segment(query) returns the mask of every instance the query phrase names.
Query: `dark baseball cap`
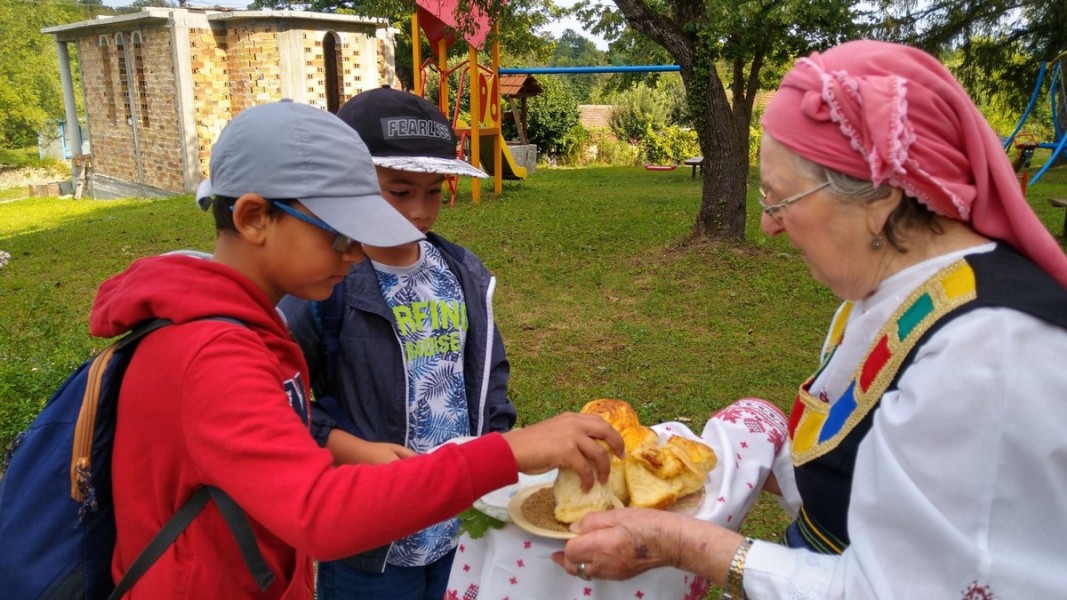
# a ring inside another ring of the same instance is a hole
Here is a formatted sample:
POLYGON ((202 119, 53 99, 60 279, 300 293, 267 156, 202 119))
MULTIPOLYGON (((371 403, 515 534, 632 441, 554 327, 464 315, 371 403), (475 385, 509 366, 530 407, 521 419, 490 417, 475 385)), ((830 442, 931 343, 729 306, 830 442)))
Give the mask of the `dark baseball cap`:
POLYGON ((355 130, 366 144, 376 166, 411 172, 469 176, 485 178, 488 174, 457 157, 457 140, 451 125, 437 106, 421 97, 398 89, 383 87, 360 93, 347 101, 336 115, 355 130))

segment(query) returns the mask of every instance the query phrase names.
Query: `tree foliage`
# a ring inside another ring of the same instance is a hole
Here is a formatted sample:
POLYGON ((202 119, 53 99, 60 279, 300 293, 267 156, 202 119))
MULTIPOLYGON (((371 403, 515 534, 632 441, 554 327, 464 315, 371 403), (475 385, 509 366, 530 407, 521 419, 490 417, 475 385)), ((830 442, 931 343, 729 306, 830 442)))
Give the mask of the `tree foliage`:
POLYGON ((632 56, 664 56, 650 52, 649 43, 661 48, 666 61, 679 65, 690 114, 705 162, 701 208, 694 226, 693 235, 744 239, 748 165, 748 141, 753 102, 757 92, 774 84, 763 79, 767 65, 776 73, 793 58, 855 36, 861 14, 853 2, 842 0, 783 0, 775 2, 739 0, 613 0, 615 9, 590 0, 581 0, 576 11, 592 29, 632 56))
MULTIPOLYGON (((566 29, 555 43, 553 52, 548 62, 548 66, 557 67, 589 67, 602 66, 606 64, 606 54, 597 48, 593 41, 570 29, 566 29)), ((568 76, 572 83, 572 88, 580 103, 589 103, 593 90, 601 85, 607 76, 603 74, 574 74, 568 76)))
POLYGON ((0 147, 15 148, 37 145, 37 134, 49 119, 63 119, 65 115, 56 47, 51 36, 42 34, 40 29, 88 18, 86 7, 69 0, 36 3, 23 0, 0 0, 0 147))
POLYGON ((530 143, 537 145, 539 151, 550 157, 566 153, 572 145, 576 143, 574 130, 579 123, 578 101, 570 83, 561 76, 542 76, 537 78, 544 92, 529 100, 528 124, 527 133, 530 143))
POLYGON ((151 7, 170 8, 175 8, 179 7, 179 0, 132 0, 128 7, 129 8, 138 11, 143 8, 151 7))
POLYGON ((875 34, 881 37, 919 46, 940 57, 955 56, 953 71, 980 104, 1003 102, 1014 111, 1021 111, 1028 100, 1037 76, 1039 62, 1051 60, 1067 49, 1067 3, 1062 0, 881 0, 880 14, 884 15, 876 24, 875 34))
POLYGON ((611 129, 619 138, 635 143, 639 141, 649 133, 665 127, 670 123, 670 100, 658 90, 642 82, 617 96, 611 118, 611 129))

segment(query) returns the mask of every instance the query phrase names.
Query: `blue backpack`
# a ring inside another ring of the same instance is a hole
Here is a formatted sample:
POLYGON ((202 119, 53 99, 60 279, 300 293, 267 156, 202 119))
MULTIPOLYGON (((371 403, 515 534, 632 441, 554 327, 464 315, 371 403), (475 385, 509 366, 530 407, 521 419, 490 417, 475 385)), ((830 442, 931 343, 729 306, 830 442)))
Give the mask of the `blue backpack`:
MULTIPOLYGON (((263 591, 272 583, 274 576, 260 554, 245 514, 229 496, 215 487, 200 488, 149 543, 116 586, 111 577, 111 565, 115 539, 115 522, 111 486, 111 458, 119 385, 138 342, 154 330, 172 323, 158 318, 142 324, 78 368, 53 395, 28 429, 17 436, 7 454, 0 484, 0 594, 7 598, 53 600, 94 600, 121 597, 170 546, 211 498, 215 501, 240 546, 244 559, 263 591)), ((242 325, 238 320, 218 318, 242 325)))

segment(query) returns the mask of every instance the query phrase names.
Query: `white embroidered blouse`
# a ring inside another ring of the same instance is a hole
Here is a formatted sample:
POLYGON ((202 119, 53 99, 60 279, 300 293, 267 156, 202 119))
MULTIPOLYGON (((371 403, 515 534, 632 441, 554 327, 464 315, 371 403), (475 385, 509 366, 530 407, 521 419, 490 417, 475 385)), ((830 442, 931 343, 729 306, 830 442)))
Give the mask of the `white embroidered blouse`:
MULTIPOLYGON (((1062 597, 1067 587, 1067 421, 1067 332, 1012 309, 980 308, 954 319, 929 339, 893 390, 882 397, 871 429, 858 451, 848 519, 851 545, 841 556, 827 556, 758 541, 748 554, 744 572, 744 588, 750 600, 847 598, 862 599, 936 598, 969 600, 1062 597)), ((871 297, 853 304, 843 343, 810 389, 817 397, 838 398, 882 325, 908 295, 933 274, 969 252, 987 252, 996 247, 993 243, 926 261, 888 278, 871 297)))

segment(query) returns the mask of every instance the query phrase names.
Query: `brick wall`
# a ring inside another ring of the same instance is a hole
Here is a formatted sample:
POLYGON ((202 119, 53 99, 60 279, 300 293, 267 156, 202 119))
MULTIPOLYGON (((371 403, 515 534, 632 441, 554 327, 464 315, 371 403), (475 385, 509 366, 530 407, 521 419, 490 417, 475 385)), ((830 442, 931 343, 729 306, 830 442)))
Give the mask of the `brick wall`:
POLYGON ((87 121, 92 143, 94 172, 135 183, 144 183, 165 189, 181 190, 184 183, 181 170, 180 143, 170 31, 162 28, 110 32, 103 37, 108 44, 101 44, 101 37, 86 37, 77 41, 87 110, 87 121))
POLYGON ((79 39, 78 47, 87 114, 87 126, 90 134, 95 172, 118 178, 137 181, 137 171, 132 150, 134 146, 132 130, 124 114, 119 69, 121 63, 115 34, 111 33, 103 36, 79 39))
POLYGON ((178 94, 172 45, 172 35, 169 29, 159 28, 142 30, 139 54, 135 37, 131 49, 134 59, 133 67, 134 78, 138 79, 134 99, 138 104, 134 121, 138 136, 138 143, 145 183, 165 190, 180 190, 184 187, 179 116, 177 102, 178 94))
POLYGON ((281 80, 281 59, 278 45, 277 28, 272 24, 254 22, 246 24, 228 27, 226 33, 228 78, 230 83, 230 99, 231 109, 235 113, 244 108, 282 99, 281 80))
POLYGON ((228 46, 225 30, 215 31, 209 28, 189 30, 192 91, 195 104, 195 129, 198 146, 198 155, 199 171, 204 178, 208 172, 210 146, 233 115, 228 59, 228 46))
POLYGON ((363 56, 363 49, 368 47, 366 40, 375 38, 375 28, 367 26, 353 26, 355 27, 306 30, 302 32, 304 57, 305 84, 308 104, 324 109, 328 108, 326 81, 326 49, 325 38, 329 35, 336 39, 335 60, 339 59, 337 66, 338 92, 341 103, 353 96, 370 88, 378 87, 378 82, 366 82, 363 78, 364 70, 372 59, 381 82, 386 83, 383 66, 378 62, 383 49, 383 43, 377 40, 368 46, 375 48, 376 57, 363 56))
MULTIPOLYGON (((307 103, 327 109, 327 58, 337 62, 335 85, 341 101, 380 83, 395 84, 393 66, 386 60, 385 41, 376 38, 377 28, 370 24, 321 22, 307 21, 309 29, 281 29, 278 21, 258 19, 214 21, 204 26, 189 25, 189 78, 194 106, 196 141, 198 169, 202 176, 207 177, 211 144, 234 115, 247 107, 281 99, 284 87, 280 33, 300 35, 303 56, 289 57, 303 63, 288 72, 302 73, 307 103), (364 81, 366 73, 377 74, 378 81, 364 81), (324 49, 332 45, 333 55, 326 57, 324 49), (363 56, 367 48, 377 56, 363 56), (323 44, 328 35, 334 43, 323 44)), ((102 33, 109 44, 98 47, 98 34, 88 34, 76 41, 86 101, 87 123, 92 143, 94 173, 133 183, 141 183, 178 193, 185 189, 182 167, 181 120, 177 103, 181 93, 176 79, 172 32, 168 25, 102 33), (115 41, 121 33, 122 48, 115 41)))
POLYGON ((386 41, 382 39, 376 39, 376 60, 379 84, 400 89, 399 81, 396 79, 395 64, 391 64, 387 59, 393 50, 387 47, 386 41))

